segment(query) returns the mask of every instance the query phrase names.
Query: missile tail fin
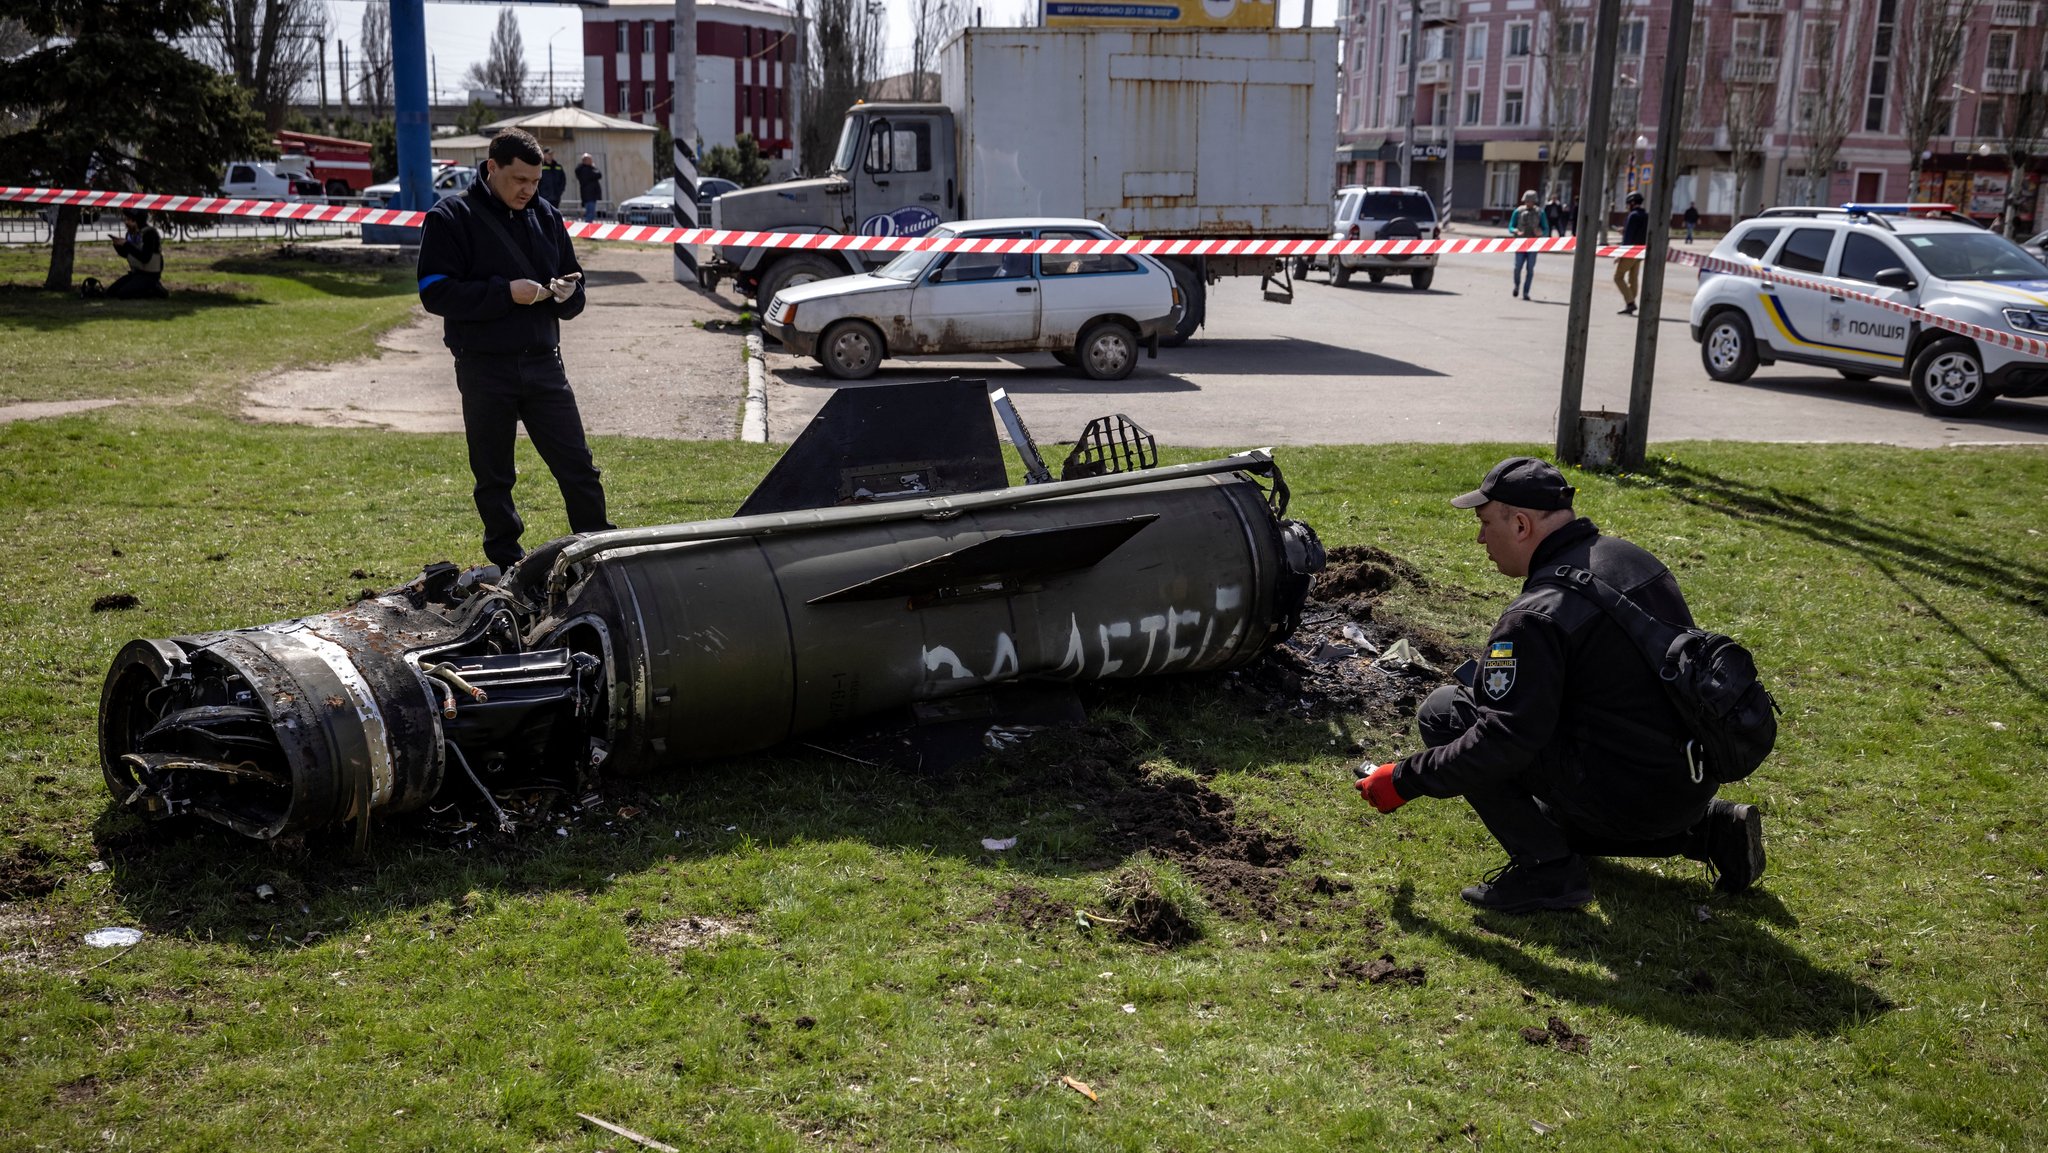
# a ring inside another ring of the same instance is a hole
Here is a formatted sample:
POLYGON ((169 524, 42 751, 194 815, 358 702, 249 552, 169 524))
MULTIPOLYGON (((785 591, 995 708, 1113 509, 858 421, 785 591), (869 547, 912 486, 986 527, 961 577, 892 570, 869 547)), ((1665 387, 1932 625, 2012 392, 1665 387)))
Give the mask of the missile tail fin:
POLYGON ((1092 568, 1159 517, 1154 514, 1045 529, 1003 533, 941 555, 808 600, 810 605, 906 598, 915 607, 978 596, 1006 594, 1057 575, 1092 568))
POLYGON ((948 380, 844 387, 836 391, 737 512, 738 517, 925 496, 986 491, 1006 487, 1009 483, 984 380, 954 378, 948 380))

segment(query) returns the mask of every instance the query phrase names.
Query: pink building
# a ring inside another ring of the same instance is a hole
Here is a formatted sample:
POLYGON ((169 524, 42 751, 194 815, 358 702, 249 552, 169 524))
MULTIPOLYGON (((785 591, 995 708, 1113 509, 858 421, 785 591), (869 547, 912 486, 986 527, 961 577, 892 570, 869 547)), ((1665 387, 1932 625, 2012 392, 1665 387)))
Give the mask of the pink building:
MULTIPOLYGON (((2014 172, 2009 135, 2028 92, 2042 88, 2044 4, 2030 0, 1697 0, 1672 213, 1692 203, 1709 219, 1724 221, 1771 204, 1920 199, 1950 202, 1988 221, 2003 211, 2014 172), (1963 30, 1957 64, 1924 86, 1942 96, 1921 160, 1921 188, 1909 190, 1908 90, 1913 58, 1937 42, 1942 23, 1963 30)), ((1338 19, 1343 45, 1337 176, 1344 183, 1398 183, 1412 49, 1417 99, 1413 181, 1441 194, 1448 182, 1453 211, 1465 218, 1499 216, 1529 188, 1573 202, 1583 181, 1585 92, 1595 83, 1611 83, 1616 121, 1610 144, 1614 206, 1646 171, 1657 136, 1670 8, 1666 0, 1623 0, 1614 76, 1591 78, 1593 0, 1422 0, 1420 26, 1411 27, 1411 0, 1346 0, 1338 19)), ((2012 192, 2021 229, 2043 214, 2036 162, 2028 159, 2012 192)), ((2048 150, 2037 140, 2021 151, 2048 150)))
MULTIPOLYGON (((731 144, 739 133, 751 133, 782 176, 794 165, 798 52, 795 15, 790 9, 758 0, 698 0, 696 120, 704 148, 731 144)), ((600 0, 583 8, 585 106, 610 116, 667 128, 671 102, 674 0, 600 0)))

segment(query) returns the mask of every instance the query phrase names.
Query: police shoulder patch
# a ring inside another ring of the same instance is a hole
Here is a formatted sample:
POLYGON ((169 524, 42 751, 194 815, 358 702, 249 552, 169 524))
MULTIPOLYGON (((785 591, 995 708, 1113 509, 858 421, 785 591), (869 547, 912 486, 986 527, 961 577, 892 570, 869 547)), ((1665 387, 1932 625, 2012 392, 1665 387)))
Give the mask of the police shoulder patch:
POLYGON ((1501 700, 1510 692, 1515 682, 1516 666, 1513 643, 1508 641, 1496 641, 1491 643, 1481 669, 1480 686, 1490 699, 1501 700))

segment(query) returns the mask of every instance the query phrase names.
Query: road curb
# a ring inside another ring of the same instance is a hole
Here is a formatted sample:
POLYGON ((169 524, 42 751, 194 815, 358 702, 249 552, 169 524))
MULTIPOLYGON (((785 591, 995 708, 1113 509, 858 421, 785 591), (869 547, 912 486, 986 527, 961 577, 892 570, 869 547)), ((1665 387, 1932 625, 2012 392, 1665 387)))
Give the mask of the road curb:
POLYGON ((749 331, 745 337, 747 380, 740 433, 742 442, 763 443, 767 442, 766 401, 767 376, 762 338, 757 331, 749 331))

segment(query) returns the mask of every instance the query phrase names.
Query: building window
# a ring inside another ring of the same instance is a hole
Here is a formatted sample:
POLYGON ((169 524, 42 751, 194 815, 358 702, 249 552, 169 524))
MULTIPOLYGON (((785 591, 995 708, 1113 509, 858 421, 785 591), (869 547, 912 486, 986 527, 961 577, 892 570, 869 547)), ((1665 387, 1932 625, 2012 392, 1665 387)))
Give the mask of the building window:
POLYGON ((654 21, 648 20, 641 22, 641 53, 652 53, 654 49, 653 43, 654 37, 654 21))
POLYGON ((1987 69, 2008 69, 2012 67, 2014 44, 2014 33, 2007 31, 1995 31, 1989 34, 1987 43, 1986 64, 1987 69))
POLYGON ((1519 175, 1519 165, 1509 162, 1489 162, 1487 166, 1486 185, 1486 204, 1487 208, 1508 209, 1518 201, 1519 191, 1515 186, 1519 175))
MULTIPOLYGON (((1741 20, 1736 22, 1732 40, 1732 52, 1737 59, 1775 59, 1778 55, 1777 27, 1775 23, 1759 20, 1741 20)), ((1639 43, 1632 55, 1641 55, 1641 48, 1639 43)))
POLYGON ((1585 50, 1586 21, 1578 19, 1563 21, 1559 26, 1556 48, 1559 54, 1570 57, 1581 56, 1585 50))
POLYGON ((1620 55, 1639 58, 1643 56, 1646 39, 1646 21, 1641 19, 1626 20, 1620 25, 1618 49, 1620 55))
POLYGON ((651 114, 655 112, 655 87, 652 82, 642 84, 641 94, 642 98, 641 107, 643 112, 651 114))
POLYGON ((626 54, 629 49, 628 21, 618 19, 615 23, 615 52, 619 54, 626 54))
POLYGON ((1955 119, 1955 101, 1950 99, 1938 101, 1934 118, 1932 136, 1946 136, 1953 135, 1955 119))
POLYGON ((1467 125, 1475 125, 1479 123, 1482 99, 1481 94, 1477 92, 1466 92, 1463 115, 1463 123, 1467 125))
POLYGON ((1486 58, 1488 42, 1488 26, 1481 25, 1470 28, 1467 33, 1465 59, 1474 62, 1483 62, 1486 58))
POLYGON ((1866 104, 1863 130, 1873 132, 1883 132, 1887 113, 1886 100, 1889 77, 1889 63, 1892 53, 1892 39, 1896 14, 1896 0, 1878 0, 1872 47, 1872 60, 1869 81, 1866 90, 1866 104))
POLYGON ((1409 62, 1410 37, 1408 33, 1404 32, 1400 35, 1397 64, 1405 67, 1409 62))
POLYGON ((1513 23, 1506 26, 1507 38, 1506 56, 1513 58, 1526 57, 1530 55, 1531 43, 1531 25, 1526 23, 1513 23))
POLYGON ((617 103, 616 114, 622 116, 629 116, 631 112, 629 95, 630 87, 627 83, 618 83, 617 88, 617 103))
POLYGON ((1996 100, 1982 100, 1978 105, 1977 128, 1976 133, 1977 137, 1998 138, 2003 137, 2002 119, 2003 103, 1996 100))
POLYGON ((1821 22, 1808 26, 1806 43, 1808 63, 1824 66, 1833 62, 1836 32, 1836 26, 1831 22, 1821 22))
POLYGON ((1450 123, 1451 101, 1451 94, 1446 90, 1439 90, 1435 97, 1431 124, 1436 125, 1444 125, 1450 123))
POLYGON ((1524 124, 1524 93, 1518 89, 1504 93, 1502 116, 1502 124, 1508 126, 1518 126, 1524 124))

